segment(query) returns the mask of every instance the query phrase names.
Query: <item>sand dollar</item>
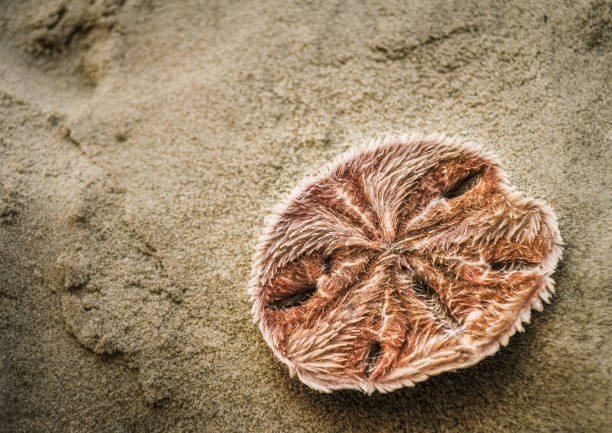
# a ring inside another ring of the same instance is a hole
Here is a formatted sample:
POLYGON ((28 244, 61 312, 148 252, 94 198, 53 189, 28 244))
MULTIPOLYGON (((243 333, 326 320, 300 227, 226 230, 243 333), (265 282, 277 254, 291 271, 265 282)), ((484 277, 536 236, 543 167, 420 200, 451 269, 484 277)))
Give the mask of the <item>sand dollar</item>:
POLYGON ((383 140, 351 151, 330 166, 321 176, 303 182, 277 211, 262 238, 257 251, 249 290, 252 297, 254 317, 265 339, 278 358, 307 385, 318 390, 355 389, 386 392, 421 381, 436 374, 469 366, 498 350, 529 318, 531 309, 540 309, 555 288, 551 276, 561 255, 561 241, 555 215, 543 201, 526 198, 510 186, 496 159, 479 147, 445 137, 413 135, 383 140))

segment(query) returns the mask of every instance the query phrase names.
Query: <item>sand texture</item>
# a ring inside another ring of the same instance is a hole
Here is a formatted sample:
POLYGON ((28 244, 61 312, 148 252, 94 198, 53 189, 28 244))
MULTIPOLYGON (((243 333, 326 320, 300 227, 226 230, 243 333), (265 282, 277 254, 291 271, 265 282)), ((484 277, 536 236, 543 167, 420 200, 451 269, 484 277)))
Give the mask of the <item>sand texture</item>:
POLYGON ((395 2, 231 2, 132 0, 3 0, 0 11, 0 432, 108 431, 315 432, 433 431, 603 432, 612 430, 612 271, 612 193, 612 2, 559 2, 433 1, 395 2), (479 142, 499 156, 513 184, 530 196, 545 199, 557 213, 566 249, 556 275, 557 296, 508 347, 470 369, 435 376, 413 388, 369 396, 350 391, 321 395, 291 378, 269 349, 252 319, 246 290, 254 247, 272 207, 299 182, 354 144, 374 136, 417 129, 427 133, 443 132, 479 142))

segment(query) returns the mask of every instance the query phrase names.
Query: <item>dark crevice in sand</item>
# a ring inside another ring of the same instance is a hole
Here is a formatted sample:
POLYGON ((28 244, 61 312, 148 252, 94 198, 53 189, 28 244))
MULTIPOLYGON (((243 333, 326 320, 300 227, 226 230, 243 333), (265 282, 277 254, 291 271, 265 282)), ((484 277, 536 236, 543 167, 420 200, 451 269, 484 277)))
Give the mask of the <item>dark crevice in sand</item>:
POLYGON ((376 61, 396 61, 405 59, 410 54, 418 48, 424 48, 430 45, 442 42, 461 34, 467 34, 478 33, 479 29, 477 25, 466 24, 457 27, 441 35, 432 35, 426 38, 425 40, 414 43, 406 43, 405 41, 397 42, 384 42, 375 44, 372 48, 374 52, 382 55, 382 58, 375 58, 376 61))

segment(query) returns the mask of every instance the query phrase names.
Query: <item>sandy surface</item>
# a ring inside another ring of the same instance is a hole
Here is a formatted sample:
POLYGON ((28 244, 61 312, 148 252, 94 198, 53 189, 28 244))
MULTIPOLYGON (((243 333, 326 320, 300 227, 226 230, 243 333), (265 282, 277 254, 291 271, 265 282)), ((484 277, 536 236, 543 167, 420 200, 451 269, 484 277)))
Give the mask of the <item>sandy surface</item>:
POLYGON ((612 5, 601 1, 507 5, 503 2, 365 2, 218 2, 134 0, 5 1, 0 6, 0 431, 259 431, 263 432, 428 431, 608 431, 612 428, 611 375, 612 277, 611 273, 612 5), (383 133, 415 129, 453 134, 482 143, 499 155, 516 186, 531 195, 547 200, 557 212, 567 251, 556 275, 558 295, 508 347, 473 368, 437 376, 412 388, 370 397, 354 392, 318 394, 291 378, 267 347, 251 319, 246 288, 253 248, 271 208, 295 183, 355 143, 383 133))

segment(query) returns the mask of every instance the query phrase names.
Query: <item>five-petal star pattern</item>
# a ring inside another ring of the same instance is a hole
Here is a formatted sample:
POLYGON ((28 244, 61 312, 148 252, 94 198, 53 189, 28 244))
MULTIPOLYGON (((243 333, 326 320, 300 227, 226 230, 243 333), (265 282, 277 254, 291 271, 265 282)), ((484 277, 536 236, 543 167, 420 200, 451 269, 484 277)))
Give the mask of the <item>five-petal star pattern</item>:
POLYGON ((479 147, 445 137, 413 135, 387 139, 353 150, 331 165, 323 174, 299 186, 275 215, 261 241, 255 258, 249 291, 253 300, 253 314, 271 350, 306 384, 317 390, 353 389, 387 392, 425 379, 431 375, 466 367, 497 351, 529 318, 531 309, 540 309, 555 288, 551 276, 561 255, 561 240, 555 215, 545 203, 524 197, 510 186, 496 159, 479 147))

